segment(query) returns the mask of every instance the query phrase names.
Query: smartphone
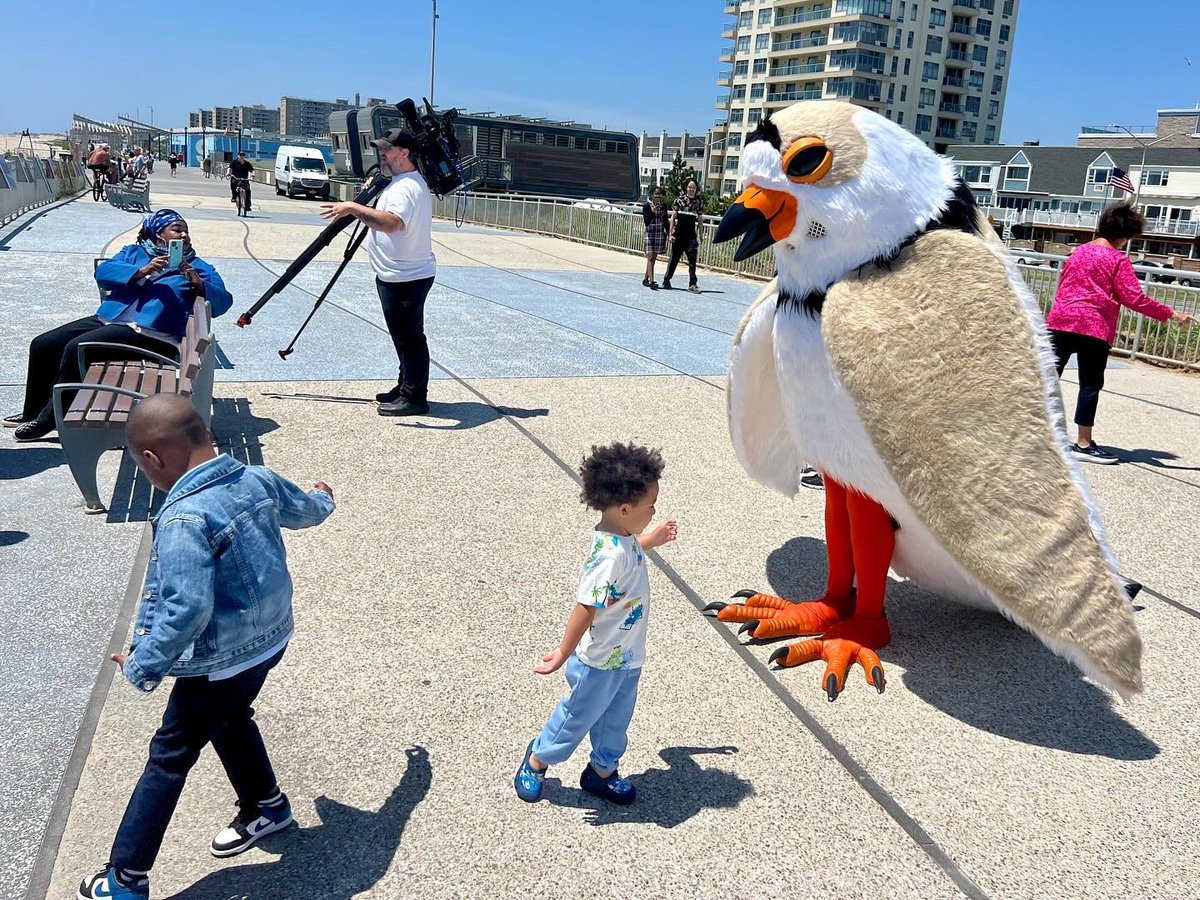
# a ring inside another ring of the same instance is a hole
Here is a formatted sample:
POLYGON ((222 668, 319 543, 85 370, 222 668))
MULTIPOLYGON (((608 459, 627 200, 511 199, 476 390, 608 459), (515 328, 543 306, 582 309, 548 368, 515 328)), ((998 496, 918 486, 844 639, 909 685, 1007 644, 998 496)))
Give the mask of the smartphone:
POLYGON ((183 261, 183 241, 180 239, 173 239, 168 242, 168 268, 173 269, 179 269, 183 261))

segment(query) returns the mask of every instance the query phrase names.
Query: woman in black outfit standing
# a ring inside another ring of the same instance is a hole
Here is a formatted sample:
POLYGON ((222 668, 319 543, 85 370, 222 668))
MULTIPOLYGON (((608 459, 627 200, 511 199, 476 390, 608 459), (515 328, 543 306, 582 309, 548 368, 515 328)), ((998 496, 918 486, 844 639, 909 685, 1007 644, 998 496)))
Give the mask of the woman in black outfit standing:
POLYGON ((642 285, 654 290, 658 290, 658 285, 654 280, 654 268, 658 254, 665 253, 668 213, 664 198, 664 188, 658 184, 649 188, 649 201, 643 204, 642 209, 645 225, 645 238, 646 270, 642 285))
POLYGON ((696 274, 696 266, 701 218, 703 210, 697 181, 690 178, 685 186, 684 193, 677 198, 671 212, 669 240, 672 246, 669 260, 662 287, 671 290, 670 280, 682 255, 687 254, 689 273, 689 292, 699 293, 696 274))

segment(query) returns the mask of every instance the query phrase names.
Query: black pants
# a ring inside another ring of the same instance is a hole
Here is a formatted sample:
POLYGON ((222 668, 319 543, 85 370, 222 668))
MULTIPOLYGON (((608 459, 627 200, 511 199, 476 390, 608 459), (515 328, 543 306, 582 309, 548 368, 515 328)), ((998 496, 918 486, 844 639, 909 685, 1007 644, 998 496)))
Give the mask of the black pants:
POLYGON ((1076 355, 1080 383, 1074 420, 1075 424, 1087 427, 1093 426, 1100 393, 1103 387, 1106 365, 1110 347, 1104 340, 1071 332, 1050 330, 1050 336, 1056 359, 1057 371, 1060 377, 1072 353, 1076 355))
POLYGON ((272 658, 227 680, 211 681, 202 676, 177 679, 161 723, 150 744, 149 759, 129 801, 113 845, 109 862, 116 867, 142 872, 151 870, 189 773, 206 745, 211 742, 235 791, 241 808, 252 810, 279 788, 251 707, 272 668, 282 659, 283 649, 272 658))
POLYGON ((694 238, 682 242, 677 236, 676 241, 670 245, 670 255, 664 279, 668 283, 674 274, 681 257, 686 254, 688 262, 689 278, 689 285, 697 285, 696 267, 698 246, 694 238))
POLYGON ((384 316, 399 362, 398 384, 401 399, 422 403, 427 402, 430 360, 424 329, 423 313, 425 301, 434 281, 433 277, 406 282, 385 282, 376 278, 376 284, 384 316))
MULTIPOLYGON (((79 369, 77 348, 80 343, 92 341, 121 344, 148 349, 169 357, 178 357, 178 347, 154 337, 145 336, 124 324, 105 324, 98 317, 92 316, 65 324, 35 337, 30 344, 23 415, 28 418, 39 417, 46 421, 53 420, 52 394, 55 383, 81 382, 84 373, 79 369)), ((98 350, 89 355, 89 360, 102 360, 138 358, 137 353, 126 351, 107 352, 98 350)), ((73 392, 64 394, 64 410, 69 406, 73 392)))

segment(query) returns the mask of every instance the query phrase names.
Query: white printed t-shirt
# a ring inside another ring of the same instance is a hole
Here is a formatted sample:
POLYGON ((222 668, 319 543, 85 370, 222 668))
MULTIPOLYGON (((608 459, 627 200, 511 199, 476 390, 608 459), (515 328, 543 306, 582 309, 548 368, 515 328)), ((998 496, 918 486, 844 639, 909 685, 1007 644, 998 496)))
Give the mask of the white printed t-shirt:
POLYGON ((575 652, 582 662, 597 669, 636 669, 644 665, 649 599, 649 578, 644 554, 635 536, 625 537, 597 530, 592 535, 590 554, 583 566, 577 598, 579 604, 597 608, 593 623, 580 639, 575 652))
POLYGON ((385 282, 394 283, 413 281, 436 276, 436 259, 432 250, 431 232, 432 202, 427 183, 418 171, 396 174, 382 193, 376 206, 378 210, 393 213, 403 221, 405 228, 390 234, 371 228, 366 242, 369 261, 378 279, 385 282))

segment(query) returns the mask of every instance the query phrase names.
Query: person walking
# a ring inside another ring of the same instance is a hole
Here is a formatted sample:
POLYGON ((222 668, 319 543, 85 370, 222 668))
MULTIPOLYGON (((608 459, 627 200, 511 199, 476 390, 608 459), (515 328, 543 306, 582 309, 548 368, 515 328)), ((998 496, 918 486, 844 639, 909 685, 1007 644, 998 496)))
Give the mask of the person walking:
POLYGON ((688 260, 689 276, 689 292, 699 293, 696 272, 697 257, 703 211, 698 184, 695 179, 688 179, 684 192, 676 200, 670 214, 670 226, 668 240, 671 245, 670 257, 662 286, 665 289, 672 289, 671 280, 681 257, 686 254, 688 260))
POLYGON ((178 158, 174 153, 168 154, 168 162, 170 169, 171 176, 172 178, 176 177, 176 171, 178 163, 178 158))
POLYGON ((1193 316, 1175 310, 1146 296, 1124 251, 1129 241, 1143 233, 1146 223, 1144 216, 1130 205, 1122 204, 1105 209, 1097 224, 1097 238, 1076 248, 1064 263, 1055 299, 1046 320, 1060 377, 1071 355, 1077 356, 1079 387, 1074 420, 1078 430, 1078 440, 1068 448, 1072 457, 1084 462, 1115 465, 1119 458, 1092 440, 1093 425, 1110 349, 1115 339, 1120 308, 1124 306, 1158 321, 1173 321, 1181 325, 1191 324, 1193 316))
POLYGON ((665 253, 667 226, 669 212, 666 205, 664 188, 660 185, 653 185, 649 190, 649 200, 642 205, 642 211, 645 224, 645 245, 646 265, 645 276, 641 284, 654 290, 658 290, 658 284, 654 280, 654 268, 658 255, 665 253))

